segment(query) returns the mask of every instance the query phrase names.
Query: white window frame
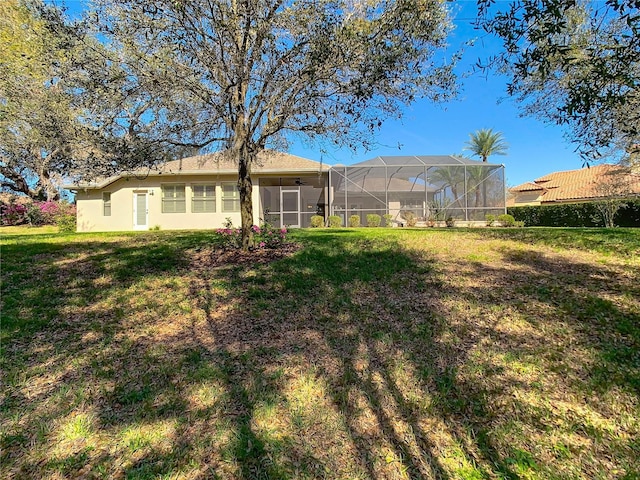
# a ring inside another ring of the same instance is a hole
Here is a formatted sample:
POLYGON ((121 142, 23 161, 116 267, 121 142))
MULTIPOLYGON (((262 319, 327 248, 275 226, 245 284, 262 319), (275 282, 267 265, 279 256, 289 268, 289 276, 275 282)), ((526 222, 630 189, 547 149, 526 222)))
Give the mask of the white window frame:
POLYGON ((161 184, 161 195, 162 213, 172 214, 175 213, 186 213, 186 205, 187 201, 186 194, 186 185, 182 183, 177 183, 173 184, 161 184), (182 198, 174 196, 170 198, 165 198, 166 189, 172 189, 175 196, 175 188, 182 187, 183 192, 183 196, 182 198), (174 209, 173 211, 168 211, 166 208, 166 204, 170 203, 174 205, 174 209), (175 205, 179 205, 181 199, 183 208, 182 210, 176 210, 175 205))
POLYGON ((217 210, 217 200, 216 183, 198 183, 191 185, 191 213, 215 213, 217 210), (193 207, 199 202, 205 207, 212 202, 214 208, 210 210, 205 209, 201 210, 197 210, 193 207), (204 187, 203 192, 206 194, 202 196, 196 196, 196 189, 199 187, 204 187), (211 190, 210 195, 206 195, 208 186, 211 190))
POLYGON ((102 210, 103 212, 103 216, 111 216, 112 214, 112 195, 111 197, 112 192, 102 192, 102 200, 103 206, 102 210))
POLYGON ((226 182, 221 184, 221 211, 224 213, 235 213, 240 212, 240 197, 238 188, 236 183, 232 182, 226 182), (225 195, 225 186, 232 186, 234 189, 234 195, 230 198, 225 195), (233 201, 237 207, 233 209, 227 209, 224 201, 233 201))

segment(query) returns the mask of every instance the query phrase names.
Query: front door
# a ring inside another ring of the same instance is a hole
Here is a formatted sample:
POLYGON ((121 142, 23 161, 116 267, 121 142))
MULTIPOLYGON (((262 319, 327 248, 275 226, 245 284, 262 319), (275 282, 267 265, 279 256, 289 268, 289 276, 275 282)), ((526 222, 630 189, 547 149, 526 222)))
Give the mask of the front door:
POLYGON ((300 213, 299 215, 300 195, 299 190, 283 190, 281 192, 281 225, 284 226, 299 228, 300 226, 300 213))
POLYGON ((148 196, 146 192, 134 192, 134 230, 148 230, 148 196))

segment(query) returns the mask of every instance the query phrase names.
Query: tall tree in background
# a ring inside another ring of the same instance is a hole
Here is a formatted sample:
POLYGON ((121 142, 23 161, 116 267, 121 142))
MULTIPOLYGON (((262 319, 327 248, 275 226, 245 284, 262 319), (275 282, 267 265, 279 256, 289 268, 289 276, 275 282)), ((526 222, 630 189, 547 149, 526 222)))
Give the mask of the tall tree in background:
POLYGON ((63 173, 69 169, 73 159, 86 154, 86 149, 81 146, 84 128, 79 121, 80 111, 75 108, 73 96, 68 93, 64 84, 65 70, 73 46, 74 28, 65 24, 60 11, 37 0, 8 0, 0 4, 0 122, 0 183, 2 188, 40 199, 57 199, 59 195, 59 181, 63 173))
POLYGON ((478 23, 479 27, 500 37, 504 44, 504 52, 491 60, 494 67, 510 75, 509 93, 522 102, 525 113, 536 116, 546 121, 567 126, 569 138, 578 145, 578 149, 588 163, 616 151, 621 153, 640 142, 640 0, 607 0, 603 2, 544 0, 518 0, 497 4, 491 0, 478 0, 480 13, 478 23))
POLYGON ((464 149, 481 158, 483 162, 487 162, 489 157, 493 155, 507 155, 508 145, 504 139, 502 132, 494 132, 493 129, 482 129, 470 134, 469 135, 469 139, 466 143, 464 149))
MULTIPOLYGON (((0 4, 0 143, 0 187, 36 199, 58 199, 62 182, 109 175, 115 172, 147 166, 172 158, 183 152, 180 148, 148 140, 147 132, 155 127, 153 120, 159 110, 157 101, 146 92, 140 92, 122 68, 113 50, 88 33, 85 23, 68 21, 62 9, 39 0, 7 0, 0 4), (148 122, 139 122, 144 115, 148 122)), ((182 114, 181 108, 174 107, 175 114, 182 114)))
POLYGON ((438 101, 451 94, 455 84, 450 65, 434 61, 435 54, 443 47, 450 24, 445 3, 439 0, 326 0, 304 1, 282 0, 159 0, 150 4, 136 0, 102 0, 95 14, 102 37, 117 51, 132 92, 149 92, 149 98, 166 100, 165 108, 158 109, 156 115, 139 115, 137 125, 154 124, 142 137, 150 141, 209 149, 221 148, 238 166, 238 186, 241 203, 243 249, 251 246, 253 217, 251 172, 259 152, 271 147, 283 147, 292 134, 354 147, 370 145, 375 131, 386 117, 399 117, 403 106, 422 96, 438 101))

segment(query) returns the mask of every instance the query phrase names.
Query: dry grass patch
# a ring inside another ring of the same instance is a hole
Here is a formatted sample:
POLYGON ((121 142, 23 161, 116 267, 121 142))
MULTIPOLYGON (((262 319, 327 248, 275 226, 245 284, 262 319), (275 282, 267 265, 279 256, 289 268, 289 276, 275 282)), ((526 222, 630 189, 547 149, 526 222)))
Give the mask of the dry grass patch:
POLYGON ((627 253, 637 251, 640 238, 623 232, 602 233, 591 250, 578 232, 493 234, 490 230, 376 230, 297 232, 296 240, 301 246, 266 255, 251 264, 249 257, 221 254, 208 232, 125 235, 30 236, 6 241, 3 247, 2 368, 5 375, 0 414, 2 436, 1 473, 2 478, 277 478, 476 479, 509 478, 636 478, 640 473, 640 358, 640 259, 627 253))

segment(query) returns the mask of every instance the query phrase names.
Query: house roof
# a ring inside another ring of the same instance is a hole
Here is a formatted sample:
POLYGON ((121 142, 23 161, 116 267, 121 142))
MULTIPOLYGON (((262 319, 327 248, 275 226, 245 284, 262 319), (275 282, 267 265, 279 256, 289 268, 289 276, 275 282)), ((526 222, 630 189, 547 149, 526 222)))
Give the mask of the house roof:
MULTIPOLYGON (((63 188, 71 189, 83 188, 90 189, 98 189, 103 188, 121 178, 134 176, 203 175, 238 174, 237 164, 222 152, 217 152, 209 154, 194 156, 167 162, 158 166, 154 169, 143 169, 121 173, 107 178, 101 178, 91 182, 67 185, 63 188)), ((329 170, 329 165, 282 152, 268 150, 259 153, 251 173, 273 174, 280 173, 306 173, 324 171, 329 170)))
MULTIPOLYGON (((237 163, 220 152, 210 154, 195 156, 168 162, 159 169, 162 173, 217 173, 237 173, 237 163)), ((264 151, 259 153, 253 172, 258 173, 275 173, 285 171, 325 171, 330 167, 325 164, 283 152, 271 151, 264 151)))
POLYGON ((509 190, 516 192, 535 191, 541 191, 545 189, 543 186, 532 182, 526 182, 522 184, 515 187, 513 187, 509 190))
POLYGON ((586 200, 611 196, 640 195, 640 175, 633 174, 619 166, 608 164, 601 164, 586 168, 552 173, 539 178, 533 182, 528 182, 510 189, 513 192, 520 192, 540 190, 544 190, 540 199, 541 203, 574 201, 581 200, 586 200))

